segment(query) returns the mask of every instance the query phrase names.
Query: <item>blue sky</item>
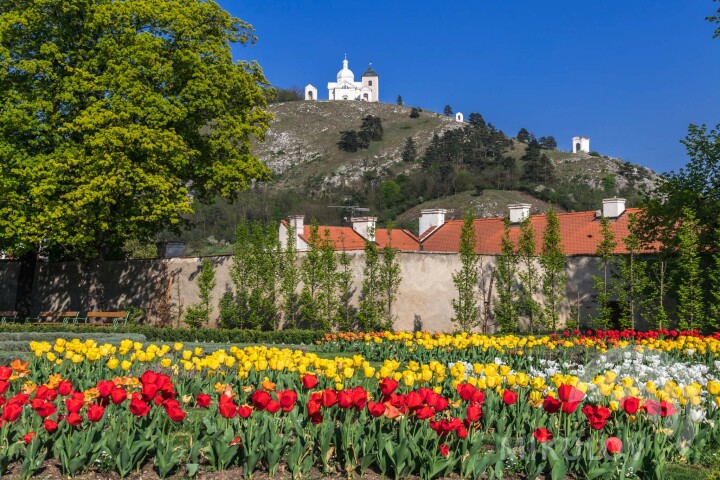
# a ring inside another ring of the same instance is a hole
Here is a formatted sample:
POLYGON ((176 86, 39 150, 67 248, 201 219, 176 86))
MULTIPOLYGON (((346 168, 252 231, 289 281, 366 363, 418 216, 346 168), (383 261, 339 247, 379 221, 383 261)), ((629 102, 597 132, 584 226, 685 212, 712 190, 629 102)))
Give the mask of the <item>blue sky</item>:
POLYGON ((689 123, 720 124, 720 39, 711 39, 715 26, 704 20, 720 7, 720 3, 707 0, 653 0, 553 1, 521 0, 344 2, 318 1, 219 0, 224 9, 253 25, 259 39, 255 47, 233 49, 236 59, 258 59, 272 85, 284 87, 311 83, 318 87, 320 99, 327 99, 326 82, 333 81, 346 52, 357 81, 370 62, 380 76, 380 101, 393 102, 401 94, 406 104, 440 112, 446 104, 463 113, 477 112, 511 136, 523 126, 538 136, 555 135, 561 149, 569 149, 572 135, 591 136, 591 149, 649 167, 660 172, 681 168, 687 161, 684 147, 678 141, 684 137, 689 123))

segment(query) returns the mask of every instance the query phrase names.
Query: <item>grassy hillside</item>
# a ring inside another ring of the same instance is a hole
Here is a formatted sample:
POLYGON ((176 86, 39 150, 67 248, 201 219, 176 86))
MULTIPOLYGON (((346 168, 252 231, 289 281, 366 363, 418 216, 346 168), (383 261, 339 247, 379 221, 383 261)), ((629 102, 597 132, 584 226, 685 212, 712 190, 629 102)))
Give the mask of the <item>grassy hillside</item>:
MULTIPOLYGON (((434 112, 422 111, 419 118, 410 118, 411 108, 392 104, 340 101, 296 101, 270 105, 275 116, 264 142, 254 144, 254 151, 273 171, 273 180, 240 194, 234 202, 219 201, 211 206, 198 206, 190 220, 196 226, 181 236, 189 245, 188 252, 200 253, 228 250, 234 238, 234 228, 240 218, 278 220, 292 214, 304 214, 308 221, 315 219, 321 224, 338 225, 349 216, 349 212, 335 206, 354 205, 370 208, 369 214, 378 216, 381 227, 391 220, 406 228, 416 227, 420 209, 437 207, 450 209, 452 218, 460 218, 465 210, 471 207, 477 216, 505 215, 509 203, 531 203, 537 212, 546 212, 549 200, 560 210, 592 210, 600 208, 602 197, 621 196, 628 198, 629 207, 636 204, 641 190, 651 189, 657 175, 647 168, 597 154, 574 154, 558 150, 542 150, 551 162, 554 173, 551 183, 523 181, 523 174, 527 145, 514 139, 481 165, 465 163, 462 155, 455 151, 448 172, 443 172, 443 153, 429 166, 421 161, 435 134, 447 148, 462 140, 466 125, 434 112), (384 134, 383 140, 371 143, 368 149, 351 152, 341 151, 337 145, 342 130, 359 130, 363 119, 367 114, 381 118, 384 134), (407 163, 402 161, 401 153, 408 137, 412 137, 417 145, 418 161, 407 163)), ((169 234, 163 238, 178 238, 169 234)))

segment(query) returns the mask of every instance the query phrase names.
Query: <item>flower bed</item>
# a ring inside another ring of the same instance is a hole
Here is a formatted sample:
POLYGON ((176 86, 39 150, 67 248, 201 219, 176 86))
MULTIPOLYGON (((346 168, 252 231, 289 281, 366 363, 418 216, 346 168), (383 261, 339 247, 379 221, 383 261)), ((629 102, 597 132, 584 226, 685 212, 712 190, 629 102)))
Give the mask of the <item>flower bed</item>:
POLYGON ((325 474, 375 472, 384 476, 433 478, 447 476, 503 478, 507 473, 560 478, 569 473, 581 478, 614 478, 619 475, 664 478, 667 461, 699 463, 720 441, 720 385, 714 360, 717 338, 697 335, 643 336, 494 337, 382 333, 354 338, 329 338, 323 349, 341 340, 346 351, 391 347, 401 356, 421 352, 435 357, 429 361, 386 358, 379 364, 360 354, 326 359, 315 353, 257 346, 205 352, 199 347, 188 349, 182 344, 145 344, 129 341, 99 345, 91 340, 32 342, 33 360, 0 367, 0 435, 8 440, 0 446, 0 471, 12 467, 28 478, 53 461, 66 476, 101 467, 125 476, 141 468, 153 468, 161 478, 175 473, 193 477, 198 471, 240 468, 246 478, 259 469, 273 476, 281 469, 301 478, 317 468, 325 474), (547 353, 561 351, 569 357, 577 349, 597 355, 589 365, 548 358, 547 353), (652 368, 659 372, 655 381, 649 377, 652 368))

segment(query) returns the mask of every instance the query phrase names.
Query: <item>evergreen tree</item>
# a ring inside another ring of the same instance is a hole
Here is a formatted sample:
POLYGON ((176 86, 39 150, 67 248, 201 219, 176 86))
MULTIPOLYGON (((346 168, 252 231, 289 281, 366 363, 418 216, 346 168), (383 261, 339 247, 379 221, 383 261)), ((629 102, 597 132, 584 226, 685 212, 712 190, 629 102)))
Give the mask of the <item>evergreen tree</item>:
POLYGON ((542 152, 539 142, 531 140, 528 145, 525 155, 522 158, 523 162, 523 173, 521 179, 531 184, 544 184, 551 183, 554 179, 554 166, 546 154, 542 152))
POLYGON ((649 282, 646 262, 642 254, 641 243, 636 233, 637 229, 637 218, 632 214, 629 219, 629 234, 624 240, 625 247, 628 253, 619 259, 616 287, 617 297, 620 309, 620 323, 623 328, 636 329, 636 321, 648 302, 647 297, 649 282))
POLYGON ((417 148, 415 143, 412 137, 407 137, 401 156, 404 162, 415 162, 417 158, 417 148))
POLYGON ((281 256, 282 260, 280 273, 281 279, 280 289, 282 300, 283 322, 283 328, 297 328, 299 316, 299 295, 298 291, 300 283, 300 270, 298 265, 299 259, 296 242, 296 237, 297 233, 288 223, 287 228, 286 247, 281 256))
POLYGON ((382 309, 383 305, 381 297, 380 284, 380 256, 376 243, 366 239, 364 253, 365 261, 358 313, 359 326, 361 331, 377 331, 383 329, 382 309))
POLYGON ((419 118, 421 110, 415 107, 412 107, 411 110, 410 115, 409 113, 410 118, 419 118))
POLYGON ((521 128, 518 132, 516 139, 520 142, 524 143, 528 143, 530 139, 531 135, 527 129, 523 128, 521 128))
POLYGON ((350 152, 357 152, 360 147, 361 149, 361 140, 356 130, 348 130, 346 131, 341 131, 340 133, 341 137, 339 142, 337 144, 339 149, 343 151, 350 152))
POLYGON ((451 106, 450 105, 446 105, 443 110, 443 114, 446 116, 452 116, 453 114, 453 110, 451 106))
POLYGON ((399 105, 402 106, 404 105, 402 96, 398 94, 396 102, 398 106, 399 105))
POLYGON ((543 240, 540 261, 543 270, 542 277, 542 288, 545 299, 544 310, 544 325, 555 331, 559 325, 559 313, 560 305, 565 296, 567 280, 566 258, 563 249, 558 217, 552 205, 547 214, 547 223, 543 235, 543 240))
POLYGON ((453 273, 452 278, 457 291, 457 298, 452 300, 454 315, 452 321, 460 331, 469 331, 476 327, 481 313, 481 308, 478 303, 477 291, 480 277, 481 264, 479 255, 475 252, 476 236, 474 225, 474 215, 470 209, 465 216, 461 233, 459 251, 461 266, 460 270, 453 273))
POLYGON ((468 122, 471 126, 476 127, 480 127, 478 128, 485 129, 486 127, 486 123, 481 114, 479 113, 471 113, 468 117, 468 122))
POLYGON ((388 240, 382 251, 382 260, 379 267, 379 280, 380 292, 382 303, 382 309, 381 314, 383 329, 392 330, 396 319, 393 310, 393 306, 396 300, 402 278, 401 273, 400 266, 397 260, 397 248, 392 247, 392 223, 387 226, 387 234, 388 240))
POLYGON ((557 148, 557 143, 554 137, 552 136, 546 136, 548 137, 542 136, 538 141, 540 145, 541 148, 545 150, 553 150, 557 148))
POLYGON ((303 286, 300 299, 301 325, 305 328, 323 330, 327 331, 334 325, 337 319, 339 304, 337 266, 333 242, 329 239, 329 232, 325 231, 324 237, 320 235, 318 224, 314 220, 310 228, 309 249, 302 264, 301 275, 303 286))
POLYGON ((381 141, 384 135, 384 131, 381 118, 373 115, 368 115, 363 118, 359 135, 360 139, 364 142, 365 148, 373 141, 381 141))
POLYGON ((600 222, 601 226, 601 235, 602 239, 597 248, 596 254, 600 261, 601 275, 593 275, 595 293, 598 306, 598 316, 595 321, 597 328, 609 329, 612 320, 613 312, 610 305, 612 288, 611 281, 611 275, 614 264, 614 251, 617 245, 614 232, 610 228, 610 222, 606 217, 602 217, 600 222))
POLYGON ((337 327, 339 331, 352 331, 356 329, 356 308, 352 306, 351 301, 354 291, 350 257, 344 247, 338 258, 339 271, 338 274, 338 284, 340 292, 340 309, 337 327))
POLYGON ((200 328, 209 324, 209 319, 212 309, 212 291, 216 285, 215 270, 212 260, 204 259, 201 264, 198 278, 199 298, 199 302, 187 308, 185 321, 191 328, 200 328))
POLYGON ((510 226, 509 219, 505 217, 504 228, 504 232, 501 242, 501 252, 497 259, 497 263, 495 273, 496 286, 498 294, 498 300, 494 309, 494 314, 498 325, 503 333, 516 331, 518 327, 517 322, 517 315, 515 277, 517 268, 518 258, 512 241, 510 237, 510 226))
POLYGON ((517 252, 519 263, 523 268, 519 271, 519 278, 520 282, 518 306, 521 313, 527 317, 529 330, 531 333, 536 331, 537 325, 541 311, 540 304, 534 298, 540 284, 540 274, 536 262, 535 232, 532 226, 531 219, 529 216, 522 221, 520 226, 521 234, 518 244, 517 252))
POLYGON ((671 287, 670 283, 668 256, 662 251, 652 259, 649 265, 650 283, 650 298, 648 304, 648 318, 655 329, 661 329, 668 328, 669 324, 669 318, 665 304, 666 297, 671 287))
POLYGON ((706 323, 706 329, 713 331, 717 331, 720 327, 720 229, 716 233, 716 242, 711 254, 710 263, 708 267, 708 303, 706 323))
POLYGON ((699 228, 698 222, 692 210, 687 208, 683 210, 684 217, 677 229, 677 265, 676 269, 677 301, 677 311, 680 329, 687 330, 697 329, 704 327, 703 302, 703 292, 701 274, 699 228))

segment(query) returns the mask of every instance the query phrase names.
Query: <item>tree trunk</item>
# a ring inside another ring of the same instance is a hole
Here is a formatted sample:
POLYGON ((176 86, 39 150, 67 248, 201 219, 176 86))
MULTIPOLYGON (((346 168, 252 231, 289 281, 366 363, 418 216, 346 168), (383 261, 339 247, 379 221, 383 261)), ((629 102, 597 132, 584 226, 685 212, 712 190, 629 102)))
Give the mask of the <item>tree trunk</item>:
POLYGON ((32 294, 36 270, 38 253, 37 249, 33 249, 21 257, 20 267, 16 292, 15 309, 18 313, 18 317, 23 318, 29 316, 32 308, 32 294))

